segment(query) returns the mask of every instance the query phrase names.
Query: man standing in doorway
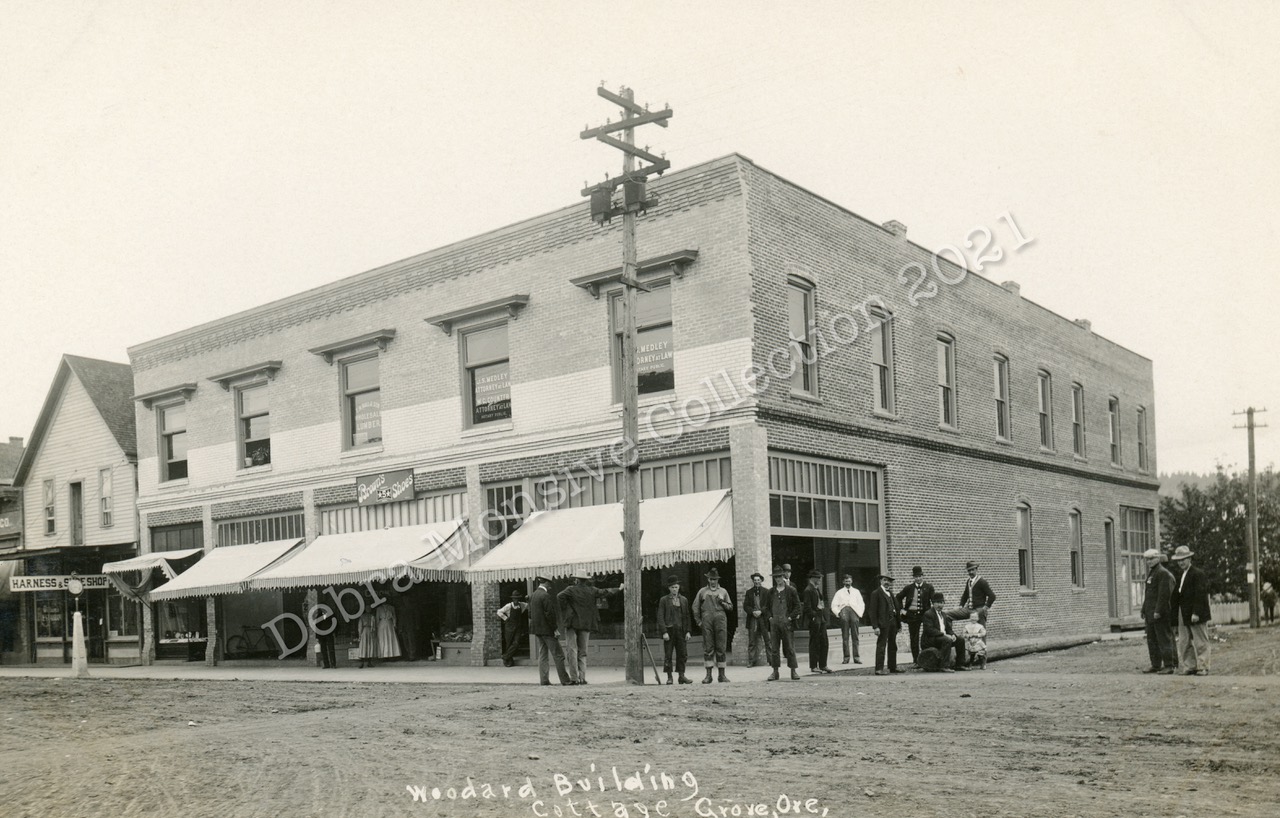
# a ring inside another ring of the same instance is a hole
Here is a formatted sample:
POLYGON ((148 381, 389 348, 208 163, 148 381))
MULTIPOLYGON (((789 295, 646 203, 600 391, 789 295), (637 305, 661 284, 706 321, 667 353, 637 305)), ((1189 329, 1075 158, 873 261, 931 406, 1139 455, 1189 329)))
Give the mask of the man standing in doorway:
POLYGON ((767 653, 773 670, 767 681, 778 680, 782 655, 786 658, 792 680, 799 680, 798 664, 793 645, 792 621, 803 612, 797 591, 786 581, 783 568, 775 566, 772 572, 774 584, 764 595, 764 608, 769 637, 767 653))
POLYGON ((831 673, 828 664, 829 645, 827 635, 827 605, 825 593, 821 586, 823 575, 821 571, 814 569, 808 575, 809 582, 805 589, 803 599, 803 610, 808 623, 809 635, 809 657, 811 673, 831 673))
POLYGON ((516 654, 528 635, 528 605, 524 600, 524 593, 517 589, 512 592, 510 602, 497 610, 497 617, 502 621, 503 661, 505 667, 514 667, 516 654))
POLYGON ((853 576, 846 573, 843 578, 843 585, 832 597, 831 609, 836 615, 840 623, 842 634, 843 657, 842 664, 848 664, 851 658, 854 663, 860 664, 858 626, 865 612, 865 603, 859 590, 853 586, 853 576))
POLYGON ((897 595, 896 600, 908 627, 911 651, 913 662, 917 662, 920 649, 920 634, 922 622, 926 612, 929 608, 935 591, 932 585, 924 581, 923 570, 919 565, 912 568, 913 582, 902 589, 897 595))
POLYGON ((1205 676, 1209 674, 1210 644, 1207 632, 1207 625, 1211 618, 1207 578, 1203 570, 1192 566, 1191 559, 1193 552, 1186 546, 1178 546, 1171 558, 1183 568, 1172 599, 1173 613, 1176 619, 1179 663, 1184 675, 1205 676))
POLYGON ((768 664, 773 665, 768 653, 769 641, 767 626, 767 619, 764 614, 763 599, 767 589, 763 586, 764 576, 757 571, 751 575, 753 586, 744 595, 744 613, 747 625, 748 651, 748 667, 753 667, 761 663, 760 647, 763 643, 765 650, 765 660, 768 664))
POLYGON ((536 639, 537 655, 541 685, 550 685, 549 674, 549 659, 553 657, 561 685, 573 685, 572 681, 566 670, 564 652, 559 641, 559 626, 558 607, 555 599, 551 595, 549 589, 550 580, 543 576, 536 576, 535 581, 536 587, 530 598, 530 628, 536 639))
POLYGON ((967 561, 966 566, 968 578, 960 599, 960 606, 977 613, 977 621, 985 626, 987 622, 988 612, 996 600, 996 596, 992 591, 986 579, 978 575, 979 564, 975 561, 967 561))
POLYGON ((707 584, 698 591, 693 603, 693 617, 703 634, 705 677, 702 683, 711 684, 713 667, 718 669, 718 682, 729 682, 726 673, 727 633, 728 622, 727 613, 733 609, 733 604, 727 591, 719 586, 718 569, 712 568, 705 575, 707 584))
POLYGON ((897 636, 900 629, 900 622, 897 605, 892 592, 893 576, 882 575, 878 578, 882 586, 871 594, 867 607, 868 619, 877 637, 875 675, 904 672, 897 667, 897 636))
POLYGON ((1174 647, 1171 600, 1176 581, 1171 572, 1163 566, 1161 552, 1154 548, 1142 553, 1148 568, 1141 614, 1145 624, 1146 639, 1149 653, 1150 667, 1143 673, 1159 673, 1167 675, 1174 673, 1176 662, 1174 647))
POLYGON ((575 584, 560 592, 558 599, 564 616, 563 621, 566 639, 567 667, 575 685, 587 685, 586 672, 590 633, 599 629, 598 599, 619 593, 622 588, 600 589, 591 584, 591 574, 581 570, 574 574, 575 584))

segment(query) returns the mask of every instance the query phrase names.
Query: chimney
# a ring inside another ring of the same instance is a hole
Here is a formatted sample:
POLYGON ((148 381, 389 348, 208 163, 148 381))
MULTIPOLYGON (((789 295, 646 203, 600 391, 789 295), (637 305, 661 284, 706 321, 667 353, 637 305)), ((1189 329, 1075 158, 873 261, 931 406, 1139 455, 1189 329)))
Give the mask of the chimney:
POLYGON ((884 223, 882 227, 897 237, 904 238, 907 233, 907 226, 899 221, 895 220, 891 220, 884 223))
POLYGON ((24 439, 20 437, 9 436, 9 445, 19 448, 22 448, 24 439))
POLYGON ((1091 331, 1091 321, 1088 319, 1075 319, 1074 323, 1078 325, 1087 331, 1091 331))
POLYGON ((1005 281, 999 286, 1016 296, 1020 296, 1020 285, 1014 281, 1005 281))

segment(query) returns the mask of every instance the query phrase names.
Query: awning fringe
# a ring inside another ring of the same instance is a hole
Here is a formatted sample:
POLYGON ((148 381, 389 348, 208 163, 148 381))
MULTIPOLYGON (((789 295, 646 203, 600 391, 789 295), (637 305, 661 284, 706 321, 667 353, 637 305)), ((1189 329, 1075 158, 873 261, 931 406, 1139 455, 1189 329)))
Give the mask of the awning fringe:
MULTIPOLYGON (((464 572, 462 579, 473 584, 529 579, 539 574, 551 579, 570 576, 581 569, 593 574, 602 573, 621 573, 625 567, 625 561, 623 558, 538 566, 527 566, 464 572)), ((678 563, 693 562, 717 562, 726 561, 734 556, 734 547, 682 550, 643 555, 641 562, 642 569, 662 569, 678 563)))

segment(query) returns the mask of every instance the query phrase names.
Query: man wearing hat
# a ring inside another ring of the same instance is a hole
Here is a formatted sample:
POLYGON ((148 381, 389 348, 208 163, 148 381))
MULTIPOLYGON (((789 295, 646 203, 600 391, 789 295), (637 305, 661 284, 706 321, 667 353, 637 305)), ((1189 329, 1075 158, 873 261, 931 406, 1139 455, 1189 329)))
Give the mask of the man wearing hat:
POLYGON ((573 684, 566 670, 564 652, 558 639, 559 633, 559 619, 557 602, 551 595, 549 589, 550 579, 540 575, 534 578, 536 587, 530 598, 529 606, 530 628, 536 639, 537 655, 541 685, 549 685, 549 658, 553 657, 561 685, 569 685, 573 684))
POLYGON ((511 667, 515 664, 514 658, 528 634, 528 605, 524 600, 524 592, 518 589, 512 591, 511 601, 497 610, 497 616, 502 622, 503 656, 504 666, 511 667))
POLYGON ((809 635, 809 657, 811 673, 831 673, 828 664, 829 645, 827 635, 827 600, 821 584, 823 576, 821 571, 814 569, 808 575, 809 582, 804 591, 802 599, 803 612, 808 623, 809 635))
POLYGON ((591 584, 591 574, 582 569, 574 573, 575 584, 560 592, 558 598, 563 614, 563 623, 566 639, 567 666, 574 685, 587 685, 586 671, 590 632, 599 629, 598 599, 619 593, 622 588, 600 589, 591 584))
POLYGON ((679 577, 672 575, 665 579, 669 593, 661 598, 658 604, 656 619, 663 636, 664 658, 664 669, 667 685, 673 684, 672 665, 673 651, 675 654, 675 668, 680 684, 692 684, 691 680, 686 677, 687 645, 692 627, 692 620, 689 601, 679 593, 680 589, 679 577))
POLYGON ((879 578, 881 587, 870 594, 867 604, 868 620, 877 636, 876 653, 876 675, 905 672, 898 668, 896 659, 897 647, 896 639, 900 628, 900 622, 897 604, 892 592, 893 577, 883 573, 879 578), (886 655, 888 668, 886 671, 886 655))
POLYGON ((847 572, 843 577, 843 586, 833 595, 831 609, 836 615, 840 623, 842 634, 843 664, 848 664, 851 658, 854 663, 860 664, 858 626, 865 613, 865 603, 859 590, 853 586, 853 576, 847 572))
POLYGON ((921 620, 923 634, 921 641, 921 648, 934 648, 940 655, 940 667, 944 672, 953 669, 966 670, 966 652, 964 639, 954 633, 951 619, 944 612, 945 598, 941 592, 931 595, 931 607, 921 620), (951 659, 954 650, 953 662, 951 659))
POLYGON ((1171 600, 1176 581, 1171 572, 1163 566, 1161 552, 1153 547, 1142 553, 1148 568, 1141 614, 1145 624, 1146 638, 1151 666, 1143 673, 1173 674, 1176 664, 1173 633, 1171 600))
POLYGON ((767 626, 767 619, 764 615, 763 597, 766 591, 763 574, 755 572, 750 575, 754 586, 744 594, 744 605, 743 609, 747 625, 748 643, 748 667, 753 667, 761 663, 760 650, 761 643, 765 646, 766 661, 772 665, 772 661, 768 658, 769 642, 767 626))
POLYGON ((896 600, 908 627, 913 662, 918 661, 920 646, 920 632, 925 613, 930 606, 935 590, 932 585, 924 580, 923 570, 919 565, 912 568, 913 581, 902 589, 896 596, 896 600))
POLYGON ((776 565, 772 572, 774 585, 764 593, 764 615, 769 632, 769 639, 767 652, 772 668, 768 681, 778 680, 782 655, 786 657, 792 680, 799 680, 797 657, 793 645, 792 621, 802 613, 802 606, 796 589, 787 582, 783 568, 776 565))
POLYGON ((985 626, 987 622, 988 611, 993 605, 996 600, 996 596, 992 591, 986 579, 978 575, 979 563, 971 560, 966 563, 966 570, 968 574, 968 579, 960 598, 960 606, 977 613, 977 621, 985 626))
POLYGON ((727 612, 733 610, 733 604, 727 591, 719 586, 719 575, 717 569, 712 568, 704 574, 707 584, 697 592, 693 604, 693 617, 703 634, 705 676, 703 684, 712 683, 712 668, 718 668, 718 682, 728 682, 726 674, 726 662, 728 626, 727 612))
POLYGON ((1210 646, 1207 631, 1207 625, 1211 617, 1210 611, 1207 578, 1202 570, 1193 566, 1191 559, 1194 553, 1186 546, 1178 546, 1172 556, 1173 560, 1181 566, 1182 570, 1171 599, 1171 605, 1177 628, 1177 645, 1179 665, 1185 675, 1206 676, 1209 672, 1210 646))

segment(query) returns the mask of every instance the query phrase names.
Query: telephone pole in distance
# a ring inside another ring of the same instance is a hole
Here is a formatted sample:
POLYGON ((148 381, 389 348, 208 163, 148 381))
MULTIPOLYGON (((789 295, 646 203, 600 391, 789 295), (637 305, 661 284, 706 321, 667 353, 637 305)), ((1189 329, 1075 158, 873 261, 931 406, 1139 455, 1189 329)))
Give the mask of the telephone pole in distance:
POLYGON ((1250 407, 1242 412, 1233 412, 1234 415, 1247 415, 1246 425, 1233 427, 1247 429, 1248 439, 1248 465, 1249 469, 1247 542, 1249 563, 1247 573, 1250 586, 1250 628, 1257 628, 1261 627, 1261 601, 1260 597, 1261 571, 1257 508, 1257 488, 1254 432, 1255 428, 1266 428, 1266 424, 1259 425, 1255 424, 1255 412, 1266 412, 1265 407, 1261 409, 1250 407))

